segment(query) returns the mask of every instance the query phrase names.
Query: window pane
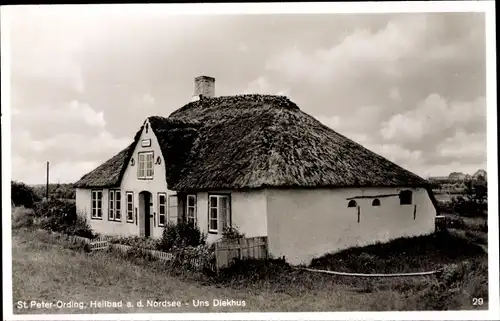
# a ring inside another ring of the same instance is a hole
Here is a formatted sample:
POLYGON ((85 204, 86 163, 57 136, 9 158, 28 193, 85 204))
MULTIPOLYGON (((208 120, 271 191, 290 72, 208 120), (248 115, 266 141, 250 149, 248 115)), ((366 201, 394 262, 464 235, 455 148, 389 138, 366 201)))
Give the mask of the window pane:
POLYGON ((194 218, 195 212, 195 211, 194 207, 189 207, 188 210, 188 218, 194 218))
POLYGON ((117 209, 115 216, 116 219, 119 220, 121 219, 121 212, 118 210, 117 209))
POLYGON ((193 196, 188 196, 188 206, 195 206, 195 197, 193 196))
POLYGON ((210 218, 213 219, 217 219, 217 209, 215 208, 211 208, 210 211, 210 218))
POLYGON ((165 223, 165 215, 160 215, 159 218, 159 223, 160 225, 164 225, 165 223))
POLYGON ((213 230, 217 230, 217 220, 211 219, 210 222, 210 229, 213 230))
POLYGON ((117 199, 116 202, 116 209, 119 210, 121 209, 121 203, 119 199, 117 199))
POLYGON ((210 207, 217 207, 217 197, 215 196, 211 196, 210 199, 210 207))
POLYGON ((114 198, 114 191, 110 191, 109 194, 110 200, 111 202, 114 198))
POLYGON ((133 196, 132 194, 127 194, 127 196, 128 202, 132 202, 133 196))

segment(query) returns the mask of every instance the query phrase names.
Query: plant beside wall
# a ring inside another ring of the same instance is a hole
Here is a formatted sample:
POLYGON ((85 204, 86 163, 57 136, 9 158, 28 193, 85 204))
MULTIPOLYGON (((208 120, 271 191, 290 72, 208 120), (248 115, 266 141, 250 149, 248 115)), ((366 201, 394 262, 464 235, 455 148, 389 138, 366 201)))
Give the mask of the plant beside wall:
POLYGON ((206 235, 203 234, 198 227, 189 224, 185 222, 180 222, 176 224, 174 223, 168 223, 166 227, 164 228, 161 239, 158 245, 158 249, 164 251, 170 252, 174 248, 182 248, 188 246, 195 247, 206 244, 206 235))
POLYGON ((245 234, 244 234, 239 231, 237 226, 232 226, 228 227, 224 227, 223 229, 222 236, 223 240, 233 240, 231 241, 238 240, 244 238, 245 238, 245 234))

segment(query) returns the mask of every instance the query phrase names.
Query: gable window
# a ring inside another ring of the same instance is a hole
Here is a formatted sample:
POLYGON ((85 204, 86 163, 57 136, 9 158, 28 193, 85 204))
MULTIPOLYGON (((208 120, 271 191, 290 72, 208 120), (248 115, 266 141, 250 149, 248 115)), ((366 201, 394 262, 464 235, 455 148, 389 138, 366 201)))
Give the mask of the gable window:
POLYGON ((372 206, 380 206, 381 204, 380 200, 378 199, 374 199, 372 202, 372 206))
POLYGON ((230 200, 229 195, 209 195, 209 215, 208 219, 209 229, 209 233, 217 233, 222 232, 223 229, 227 227, 231 227, 231 219, 230 200))
POLYGON ((93 219, 102 219, 102 191, 100 190, 93 190, 91 193, 92 210, 91 217, 93 219))
POLYGON ((121 221, 121 194, 120 190, 109 190, 109 196, 108 201, 109 199, 108 214, 108 220, 113 221, 121 221))
POLYGON ((127 213, 126 218, 127 222, 131 222, 132 223, 134 222, 133 213, 133 192, 128 192, 126 193, 127 213))
POLYGON ((152 179, 153 177, 154 171, 153 162, 154 156, 153 152, 142 152, 138 153, 138 178, 141 179, 152 179))
POLYGON ((187 195, 187 223, 190 225, 195 226, 197 221, 196 218, 196 195, 187 195))
POLYGON ((399 195, 400 201, 400 205, 411 205, 412 203, 412 191, 406 190, 402 191, 401 191, 399 195))
POLYGON ((158 204, 159 226, 165 226, 166 224, 167 206, 167 202, 166 193, 158 193, 158 204))
POLYGON ((348 204, 348 207, 355 207, 357 206, 357 202, 354 200, 350 200, 348 204))

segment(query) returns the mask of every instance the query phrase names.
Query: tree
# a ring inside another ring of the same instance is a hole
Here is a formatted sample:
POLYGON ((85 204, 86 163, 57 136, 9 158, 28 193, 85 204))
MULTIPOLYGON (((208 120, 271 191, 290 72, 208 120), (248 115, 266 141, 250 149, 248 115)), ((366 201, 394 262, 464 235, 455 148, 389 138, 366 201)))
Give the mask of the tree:
POLYGON ((487 183, 483 176, 476 179, 472 179, 465 182, 465 187, 463 196, 459 196, 453 200, 453 205, 454 211, 458 214, 462 216, 478 216, 487 217, 487 183))

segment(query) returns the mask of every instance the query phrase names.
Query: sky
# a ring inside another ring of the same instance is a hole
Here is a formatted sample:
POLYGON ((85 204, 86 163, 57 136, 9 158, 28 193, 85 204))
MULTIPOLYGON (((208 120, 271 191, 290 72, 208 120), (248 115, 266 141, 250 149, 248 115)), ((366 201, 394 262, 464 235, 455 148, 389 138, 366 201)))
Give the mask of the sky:
POLYGON ((483 13, 458 13, 238 15, 169 15, 164 11, 134 13, 123 10, 84 10, 75 6, 57 10, 32 6, 13 11, 10 20, 12 179, 30 184, 45 183, 45 162, 50 161, 52 183, 74 182, 131 143, 134 135, 147 117, 154 115, 166 116, 191 100, 195 76, 206 75, 216 78, 215 91, 216 96, 250 93, 286 95, 304 111, 333 129, 422 177, 447 175, 451 172, 473 173, 480 168, 486 169, 486 95, 485 18, 483 13))

